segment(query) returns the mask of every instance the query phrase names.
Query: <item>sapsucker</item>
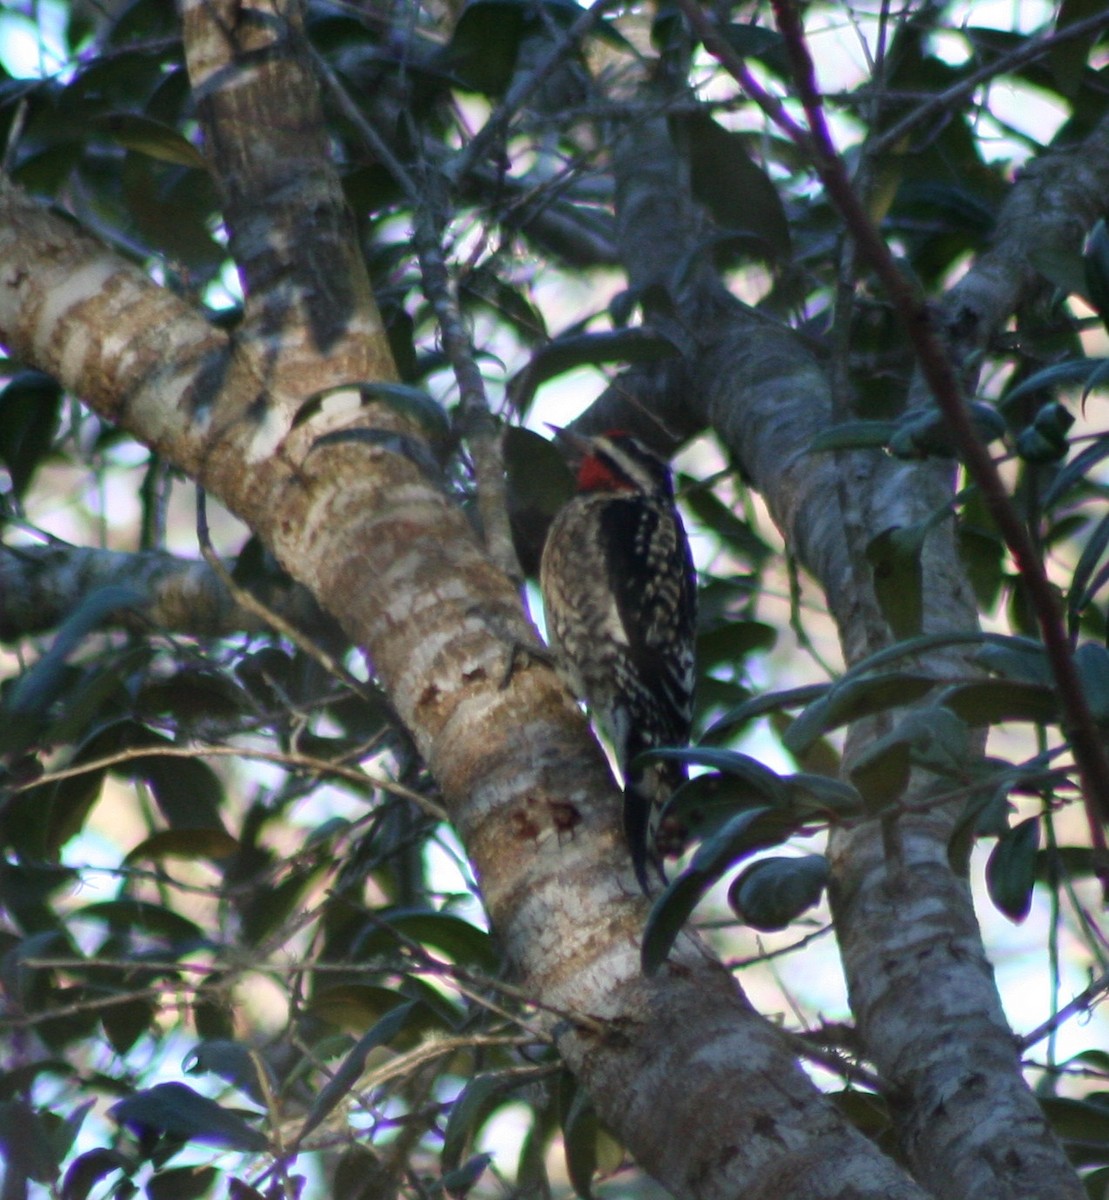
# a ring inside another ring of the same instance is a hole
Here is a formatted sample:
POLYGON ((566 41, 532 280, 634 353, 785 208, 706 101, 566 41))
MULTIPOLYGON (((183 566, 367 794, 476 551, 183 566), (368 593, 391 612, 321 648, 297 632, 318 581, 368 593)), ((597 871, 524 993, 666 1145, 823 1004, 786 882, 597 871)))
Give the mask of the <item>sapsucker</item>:
POLYGON ((576 465, 577 494, 558 512, 548 534, 541 561, 540 576, 549 639, 560 674, 574 694, 587 705, 597 725, 612 744, 625 784, 624 827, 639 884, 648 893, 648 861, 662 879, 661 859, 682 849, 682 830, 659 827, 660 808, 685 775, 684 765, 672 761, 632 767, 638 753, 661 746, 681 746, 688 742, 692 716, 696 603, 695 574, 687 538, 675 504, 669 466, 628 433, 615 431, 590 439, 559 429, 557 436, 576 465))

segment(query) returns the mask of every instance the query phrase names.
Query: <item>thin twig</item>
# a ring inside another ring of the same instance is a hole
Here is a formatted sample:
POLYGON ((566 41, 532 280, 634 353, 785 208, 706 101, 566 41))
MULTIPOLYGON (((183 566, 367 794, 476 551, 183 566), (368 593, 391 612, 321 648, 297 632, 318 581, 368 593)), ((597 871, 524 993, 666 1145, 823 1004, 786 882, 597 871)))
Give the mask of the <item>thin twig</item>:
POLYGON ((566 56, 591 30, 605 9, 613 5, 616 0, 597 0, 578 16, 553 43, 549 51, 533 70, 515 80, 500 104, 481 128, 449 166, 447 172, 450 181, 457 186, 484 157, 492 144, 506 135, 509 124, 519 110, 535 92, 561 64, 566 56))
POLYGON ((934 94, 916 107, 902 119, 867 144, 867 152, 876 156, 899 144, 913 129, 933 116, 951 109, 972 94, 983 83, 1014 70, 1044 55, 1054 46, 1071 39, 1093 33, 1109 26, 1109 10, 1103 10, 1085 18, 1031 37, 1018 48, 973 72, 958 83, 938 94, 934 94))
POLYGON ((1080 993, 1043 1023, 1018 1039, 1019 1048, 1024 1051, 1050 1035, 1069 1019, 1081 1013, 1091 1010, 1109 990, 1109 972, 1105 972, 1093 981, 1080 993))
POLYGON ((426 797, 400 784, 362 768, 351 767, 335 762, 298 753, 223 746, 178 747, 174 746, 145 746, 121 751, 77 765, 50 772, 24 783, 10 786, 12 792, 19 792, 95 771, 111 768, 138 759, 156 757, 180 758, 235 757, 270 762, 295 769, 312 771, 322 775, 336 776, 362 787, 369 785, 412 802, 436 820, 445 822, 449 819, 445 810, 426 797))
POLYGON ((198 487, 196 495, 197 529, 199 547, 204 560, 238 605, 257 616, 321 666, 328 674, 337 679, 363 699, 374 700, 363 684, 335 658, 283 617, 264 604, 235 581, 212 545, 207 521, 206 496, 204 489, 198 487))

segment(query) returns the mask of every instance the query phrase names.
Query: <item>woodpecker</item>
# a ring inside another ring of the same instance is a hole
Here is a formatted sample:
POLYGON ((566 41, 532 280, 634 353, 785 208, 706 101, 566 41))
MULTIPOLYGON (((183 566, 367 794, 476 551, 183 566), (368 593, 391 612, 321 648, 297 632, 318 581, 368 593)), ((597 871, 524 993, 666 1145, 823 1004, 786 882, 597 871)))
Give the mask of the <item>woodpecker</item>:
POLYGON ((682 851, 682 830, 659 827, 660 810, 674 788, 686 778, 681 763, 663 762, 632 768, 632 760, 646 749, 687 744, 692 720, 696 602, 695 574, 686 534, 675 505, 671 473, 667 465, 627 432, 613 431, 590 439, 556 428, 556 436, 576 466, 577 493, 554 518, 543 550, 539 572, 549 639, 558 671, 573 694, 587 705, 597 726, 611 743, 625 783, 624 827, 638 883, 649 894, 648 861, 664 882, 661 858, 682 851))

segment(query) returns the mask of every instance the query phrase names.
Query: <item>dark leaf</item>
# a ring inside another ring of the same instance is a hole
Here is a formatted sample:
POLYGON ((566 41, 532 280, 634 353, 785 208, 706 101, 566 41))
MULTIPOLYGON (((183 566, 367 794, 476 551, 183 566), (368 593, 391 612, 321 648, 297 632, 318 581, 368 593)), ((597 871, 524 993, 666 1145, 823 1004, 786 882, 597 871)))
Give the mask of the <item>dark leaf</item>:
POLYGON ((59 385, 48 376, 37 371, 26 371, 18 374, 0 391, 0 463, 7 467, 15 497, 22 498, 37 469, 50 450, 57 429, 62 394, 59 385))
POLYGON ((1038 724, 1056 723, 1059 718, 1058 700, 1052 688, 1045 686, 1008 679, 982 680, 945 689, 937 701, 972 726, 1002 723, 1008 721, 1028 721, 1038 724))
POLYGON ((414 1001, 397 1005, 376 1022, 356 1043, 315 1098, 297 1135, 297 1142, 301 1141, 320 1124, 353 1088, 364 1071, 366 1060, 371 1051, 394 1040, 407 1024, 418 1006, 414 1001))
POLYGON ((815 684, 777 692, 765 692, 723 713, 706 732, 702 740, 703 744, 714 742, 734 733, 756 719, 769 713, 809 705, 828 694, 832 685, 824 684, 815 684))
POLYGON ((447 1172, 457 1169, 474 1138, 492 1113, 519 1084, 512 1078, 494 1074, 482 1074, 470 1081, 452 1105, 443 1138, 441 1157, 442 1169, 447 1172))
MULTIPOLYGON (((1104 435, 1097 438, 1088 446, 1062 467, 1042 497, 1041 504, 1044 511, 1048 510, 1089 474, 1090 471, 1109 455, 1109 436, 1104 435)), ((1109 371, 1109 359, 1101 361, 1109 371)))
POLYGON ((1109 381, 1109 359, 1083 358, 1059 362, 1036 372, 1021 382, 1004 395, 1000 403, 1004 409, 1010 409, 1014 401, 1047 389, 1073 386, 1081 386, 1087 392, 1109 381))
POLYGON ((1032 684, 1049 685, 1053 679, 1051 669, 1043 645, 1014 638, 1012 644, 1007 645, 987 644, 975 653, 975 661, 987 670, 1003 679, 1032 684))
POLYGON ((91 1150, 79 1156, 69 1165, 64 1178, 61 1191, 62 1200, 86 1200, 96 1185, 102 1180, 117 1171, 129 1175, 134 1166, 133 1162, 118 1151, 104 1147, 91 1150))
POLYGON ((1074 657, 1084 692, 1094 719, 1100 723, 1109 722, 1109 651, 1103 646, 1093 642, 1084 642, 1076 649, 1074 657))
POLYGON ((857 420, 835 425, 822 431, 811 440, 808 449, 809 453, 843 450, 878 448, 887 446, 897 429, 897 423, 893 421, 867 420, 857 420))
POLYGON ((1087 294, 1093 306, 1109 330, 1109 231, 1106 226, 1106 222, 1103 218, 1096 223, 1088 239, 1083 261, 1087 294))
POLYGON ((331 1191, 331 1195, 344 1200, 393 1200, 397 1193, 398 1181, 373 1151, 364 1145, 352 1144, 344 1150, 335 1167, 331 1191))
POLYGON ((828 864, 823 855, 809 855, 804 857, 771 856, 760 860, 744 868, 729 889, 728 900, 732 909, 746 924, 763 931, 783 930, 800 914, 819 902, 828 880, 828 864))
POLYGON ((633 760, 635 766, 657 761, 678 761, 690 766, 702 766, 731 776, 741 781, 746 787, 759 794, 766 800, 776 804, 783 804, 787 800, 782 778, 751 756, 732 750, 701 746, 684 748, 667 748, 643 752, 633 760))
POLYGON ((509 381, 507 392, 515 410, 522 415, 527 412, 538 388, 545 382, 579 367, 617 361, 630 363, 659 361, 679 354, 675 343, 657 331, 636 327, 628 329, 570 335, 560 335, 535 351, 527 366, 509 381))
POLYGON ((592 1181, 597 1168, 598 1123, 595 1111, 587 1094, 568 1074, 564 1073, 560 1090, 560 1121, 568 1176, 576 1194, 584 1200, 592 1200, 592 1181))
POLYGON ((688 144, 694 195, 710 210, 718 225, 724 230, 750 235, 746 248, 757 258, 778 261, 789 257, 791 250, 790 228, 779 191, 762 168, 747 154, 745 135, 725 129, 706 113, 694 113, 671 119, 678 123, 688 144))
MULTIPOLYGON (((749 521, 742 518, 729 505, 724 503, 712 490, 702 486, 691 485, 680 489, 682 503, 703 527, 709 530, 739 554, 756 566, 761 565, 773 554, 771 548, 749 521)), ((731 580, 723 580, 726 586, 731 580)))
POLYGON ((891 672, 881 674, 847 675, 801 713, 790 727, 784 739, 787 748, 795 754, 801 754, 821 736, 830 730, 880 712, 910 704, 927 694, 935 685, 935 680, 927 676, 902 672, 891 672))
POLYGON ((268 1139, 240 1116, 192 1090, 184 1084, 171 1082, 157 1085, 150 1089, 137 1092, 112 1106, 108 1114, 120 1124, 195 1141, 225 1146, 242 1151, 260 1152, 269 1148, 268 1139))
POLYGON ((44 725, 48 708, 60 698, 70 678, 65 663, 88 634, 119 609, 139 607, 146 603, 146 596, 136 588, 111 585, 97 589, 85 595, 60 626, 49 650, 27 671, 20 676, 6 700, 8 732, 0 735, 0 751, 11 753, 26 744, 23 738, 32 737, 44 725))
POLYGON ((221 1038, 201 1041, 185 1056, 182 1066, 186 1073, 194 1074, 213 1073, 242 1091, 256 1103, 264 1106, 267 1095, 276 1091, 277 1081, 271 1069, 259 1050, 242 1042, 221 1038))
POLYGON ((705 892, 746 855, 781 842, 790 830, 790 821, 767 807, 759 807, 740 812, 700 846, 687 869, 669 884, 653 905, 645 927, 641 955, 645 974, 653 974, 665 960, 679 933, 705 892))
POLYGON ((150 1200, 196 1200, 206 1194, 219 1177, 215 1167, 197 1165, 166 1168, 155 1173, 146 1184, 146 1193, 150 1200))
POLYGON ((222 828, 187 828, 165 830, 146 838, 129 852, 124 860, 125 864, 147 861, 161 861, 168 858, 179 858, 189 860, 205 859, 218 860, 230 857, 240 850, 239 843, 222 828))
POLYGON ((1041 1105, 1053 1130, 1067 1148, 1069 1160, 1076 1166, 1104 1165, 1109 1162, 1109 1107, 1089 1099, 1074 1099, 1056 1096, 1040 1097, 1041 1105))
POLYGON ((218 775, 205 763, 196 758, 165 757, 153 753, 114 768, 119 773, 144 779, 151 791, 160 810, 173 829, 217 831, 223 829, 218 812, 224 799, 223 785, 218 775))
POLYGON ((721 624, 699 635, 696 642, 696 659, 699 669, 706 670, 716 665, 738 666, 749 654, 771 651, 779 638, 777 628, 764 622, 753 620, 739 620, 721 624))
POLYGON ((56 1179, 62 1155, 58 1151, 50 1124, 51 1114, 39 1112, 22 1098, 0 1102, 0 1147, 9 1169, 17 1171, 29 1179, 44 1184, 52 1184, 56 1179))
POLYGON ((444 1191, 455 1200, 465 1197, 487 1169, 494 1157, 491 1153, 482 1153, 473 1156, 458 1167, 443 1174, 440 1182, 444 1191))
POLYGON ((986 869, 986 883, 991 898, 998 909, 1016 923, 1022 922, 1030 910, 1033 890, 1036 879, 1037 852, 1039 844, 1039 818, 1030 818, 1021 822, 999 839, 988 859, 986 869))
POLYGON ((501 94, 510 82, 516 61, 526 8, 519 0, 473 0, 463 11, 456 24, 450 41, 444 50, 438 66, 450 71, 464 88, 493 96, 501 94))
POLYGON ((94 902, 75 910, 71 916, 104 922, 112 929, 123 933, 140 930, 163 938, 182 950, 207 944, 207 940, 199 926, 173 910, 153 902, 124 897, 116 900, 94 902))
POLYGON ((136 113, 116 112, 93 117, 90 122, 92 128, 105 134, 120 145, 158 160, 206 172, 207 165, 201 153, 174 128, 160 121, 136 113))
POLYGON ((927 529, 925 525, 907 528, 890 528, 878 534, 866 547, 866 556, 871 567, 874 590, 883 614, 896 638, 901 639, 916 636, 921 632, 923 617, 922 571, 920 557, 927 529))
POLYGON ((857 789, 845 781, 826 775, 799 773, 786 778, 790 805, 799 813, 809 812, 834 819, 860 815, 865 809, 865 804, 857 789))
POLYGON ((160 1011, 160 1005, 152 999, 134 998, 112 1006, 102 1011, 101 1022, 109 1042, 117 1054, 125 1055, 145 1033, 151 1030, 160 1011))

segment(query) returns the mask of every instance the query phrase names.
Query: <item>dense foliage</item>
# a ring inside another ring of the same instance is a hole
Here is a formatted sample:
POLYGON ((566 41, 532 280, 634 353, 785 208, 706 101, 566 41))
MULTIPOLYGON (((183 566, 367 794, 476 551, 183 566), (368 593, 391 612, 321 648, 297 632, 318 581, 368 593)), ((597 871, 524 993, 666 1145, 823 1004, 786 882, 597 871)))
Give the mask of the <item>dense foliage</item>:
MULTIPOLYGON (((6 358, 0 404, 2 714, 0 718, 0 1129, 7 1200, 29 1196, 274 1197, 649 1194, 554 1050, 548 1025, 508 975, 433 781, 383 692, 333 624, 301 599, 254 537, 213 503, 196 515, 193 484, 28 363, 6 358), (197 554, 198 532, 232 567, 178 624, 148 613, 152 575, 197 554)), ((333 150, 402 381, 377 393, 421 424, 458 503, 478 507, 468 439, 481 420, 476 363, 505 437, 507 501, 519 563, 533 577, 545 524, 567 491, 566 471, 542 438, 544 420, 568 421, 626 371, 662 378, 696 341, 680 310, 687 278, 621 288, 627 233, 614 218, 613 156, 641 123, 665 117, 699 206, 700 242, 680 271, 712 269, 769 326, 791 326, 834 381, 835 419, 804 451, 843 459, 862 448, 953 471, 963 450, 943 414, 912 401, 917 350, 806 153, 707 51, 680 6, 580 8, 569 0, 475 0, 464 6, 309 2, 306 20, 333 150), (632 89, 646 63, 651 89, 632 89)), ((960 804, 949 859, 979 882, 987 939, 1027 955, 1040 994, 1031 1010, 1009 996, 1026 1043, 1029 1077, 1094 1197, 1109 1187, 1109 1063, 1101 1027, 1076 1020, 1104 993, 1109 962, 1091 832, 1109 801, 1093 795, 1084 810, 1057 678, 1042 642, 1042 615, 974 479, 959 478, 958 548, 988 633, 935 631, 922 614, 923 540, 952 513, 885 530, 865 547, 891 646, 844 669, 823 598, 786 548, 728 447, 706 435, 680 459, 679 491, 701 567, 697 776, 675 800, 699 841, 649 920, 643 965, 657 968, 686 921, 698 922, 759 1003, 797 1032, 822 1084, 867 1135, 892 1148, 892 1116, 856 1044, 828 940, 826 831, 911 805, 960 804), (888 724, 844 771, 843 729, 870 716, 888 724), (979 674, 932 662, 927 656, 970 646, 979 674), (991 906, 1028 932, 1013 943, 991 906), (930 782, 903 799, 915 770, 930 782)), ((1109 18, 1088 3, 1010 7, 1021 27, 976 18, 977 5, 810 5, 804 13, 830 120, 856 189, 907 276, 936 301, 991 244, 999 211, 1025 163, 1091 133, 1109 114, 1109 18)), ((11 179, 61 209, 227 329, 243 317, 216 190, 205 167, 177 17, 163 0, 100 7, 31 1, 0 16, 0 134, 11 179), (19 39, 38 41, 35 66, 15 56, 19 39)), ((1100 223, 1072 254, 1042 254, 1043 283, 980 357, 972 415, 1058 597, 1079 680, 1098 730, 1109 722, 1104 382, 1109 376, 1109 235, 1100 223)), ((715 13, 731 53, 770 96, 796 95, 791 47, 766 4, 715 13)), ((667 412, 659 444, 668 451, 700 430, 692 412, 667 412)))

